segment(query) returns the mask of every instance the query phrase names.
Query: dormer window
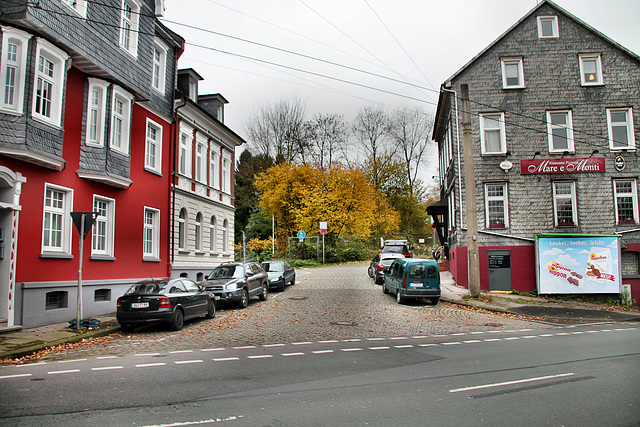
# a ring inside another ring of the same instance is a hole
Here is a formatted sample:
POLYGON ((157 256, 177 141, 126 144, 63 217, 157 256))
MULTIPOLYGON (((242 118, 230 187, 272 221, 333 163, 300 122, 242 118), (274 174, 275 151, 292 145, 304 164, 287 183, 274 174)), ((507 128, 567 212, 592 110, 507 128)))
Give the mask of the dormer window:
POLYGON ((557 16, 538 16, 538 32, 539 38, 558 38, 558 21, 557 16))
POLYGON ((198 87, 197 82, 194 80, 190 80, 189 83, 189 98, 193 101, 197 103, 198 87))

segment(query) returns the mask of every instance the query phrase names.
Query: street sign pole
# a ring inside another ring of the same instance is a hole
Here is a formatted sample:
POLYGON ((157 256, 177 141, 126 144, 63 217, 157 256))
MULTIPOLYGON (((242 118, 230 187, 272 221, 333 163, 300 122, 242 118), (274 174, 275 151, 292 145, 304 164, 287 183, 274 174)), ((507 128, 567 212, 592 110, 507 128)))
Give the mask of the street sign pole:
MULTIPOLYGON (((83 259, 83 244, 84 240, 83 231, 80 231, 79 236, 79 259, 78 282, 77 308, 76 321, 76 330, 79 330, 81 325, 81 320, 83 316, 82 309, 83 309, 82 302, 82 281, 83 259)), ((81 221, 80 230, 84 230, 85 225, 86 213, 83 212, 81 215, 81 221)))
POLYGON ((325 263, 325 235, 327 231, 327 222, 319 222, 320 232, 322 235, 322 243, 323 243, 322 247, 322 251, 323 257, 322 256, 323 262, 323 266, 325 263))

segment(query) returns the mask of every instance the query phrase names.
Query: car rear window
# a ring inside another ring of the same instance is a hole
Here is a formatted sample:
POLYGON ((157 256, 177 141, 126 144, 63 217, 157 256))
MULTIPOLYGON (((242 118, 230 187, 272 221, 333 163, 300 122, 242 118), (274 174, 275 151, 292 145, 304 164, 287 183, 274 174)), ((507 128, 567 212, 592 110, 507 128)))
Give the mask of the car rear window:
POLYGON ((438 275, 436 267, 433 265, 429 265, 427 268, 427 278, 432 279, 437 279, 438 275))
POLYGON ((409 266, 409 278, 412 279, 425 279, 426 275, 426 266, 423 264, 414 264, 409 266))
POLYGON ((133 285, 126 293, 129 294, 156 294, 161 293, 166 285, 166 281, 165 283, 142 283, 133 285))
POLYGON ((387 245, 389 246, 384 246, 382 251, 384 252, 391 253, 400 253, 400 254, 405 252, 405 246, 403 245, 399 246, 391 245, 387 245))

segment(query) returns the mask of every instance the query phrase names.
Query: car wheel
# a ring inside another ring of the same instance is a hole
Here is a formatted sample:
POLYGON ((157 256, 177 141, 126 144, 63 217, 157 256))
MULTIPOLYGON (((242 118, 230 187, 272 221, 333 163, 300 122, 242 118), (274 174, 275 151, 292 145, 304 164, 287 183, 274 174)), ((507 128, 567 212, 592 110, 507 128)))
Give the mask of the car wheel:
POLYGON ((373 278, 374 277, 373 272, 371 267, 368 268, 368 273, 369 277, 373 278))
POLYGON ((177 331, 182 329, 184 322, 184 316, 181 310, 177 309, 175 312, 170 324, 171 329, 177 331))
POLYGON ((382 291, 384 294, 388 294, 389 292, 386 286, 386 283, 383 282, 382 285, 382 291))
POLYGON ((398 304, 402 304, 404 303, 404 299, 402 295, 401 294, 400 290, 398 288, 396 295, 396 299, 398 304))
POLYGON ((295 273, 290 283, 291 285, 295 285, 296 281, 295 273))
POLYGON ((211 319, 215 317, 216 311, 215 302, 213 301, 209 301, 208 306, 207 315, 206 313, 206 318, 211 319))
POLYGON ((437 305, 439 300, 439 298, 431 298, 430 301, 432 305, 437 305))
MULTIPOLYGON (((268 286, 267 284, 263 284, 262 288, 262 292, 259 295, 259 300, 262 301, 266 301, 268 296, 268 286)), ((284 285, 283 286, 284 288, 284 285)))
POLYGON ((282 284, 278 289, 279 291, 284 292, 286 283, 285 282, 283 277, 283 281, 282 284))
POLYGON ((241 298, 239 302, 238 301, 238 306, 241 308, 245 308, 248 306, 249 302, 249 297, 248 293, 246 289, 243 289, 241 294, 241 298))

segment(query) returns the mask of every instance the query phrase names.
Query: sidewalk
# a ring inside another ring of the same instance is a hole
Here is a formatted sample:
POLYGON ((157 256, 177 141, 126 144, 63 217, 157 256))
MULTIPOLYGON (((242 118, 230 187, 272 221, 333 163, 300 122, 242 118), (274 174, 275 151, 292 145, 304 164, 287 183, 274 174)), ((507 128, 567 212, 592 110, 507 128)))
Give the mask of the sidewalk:
MULTIPOLYGON (((640 311, 612 311, 605 305, 568 301, 560 301, 544 298, 523 296, 510 294, 494 294, 482 292, 483 299, 463 299, 469 295, 468 289, 457 285, 450 272, 444 270, 441 274, 442 301, 496 312, 520 315, 550 322, 609 322, 640 321, 640 311)), ((68 323, 62 323, 33 328, 10 331, 0 331, 0 360, 19 358, 47 348, 97 337, 108 335, 120 329, 115 317, 115 313, 95 317, 100 321, 98 329, 82 329, 78 332, 68 328, 68 323)))
POLYGON ((469 295, 468 289, 457 285, 450 271, 441 271, 441 285, 442 293, 441 300, 465 306, 474 307, 496 312, 513 314, 536 318, 551 322, 611 322, 640 321, 640 311, 614 311, 608 305, 573 301, 565 301, 541 297, 534 297, 505 293, 492 293, 485 291, 481 292, 482 299, 465 299, 464 297, 469 295))

